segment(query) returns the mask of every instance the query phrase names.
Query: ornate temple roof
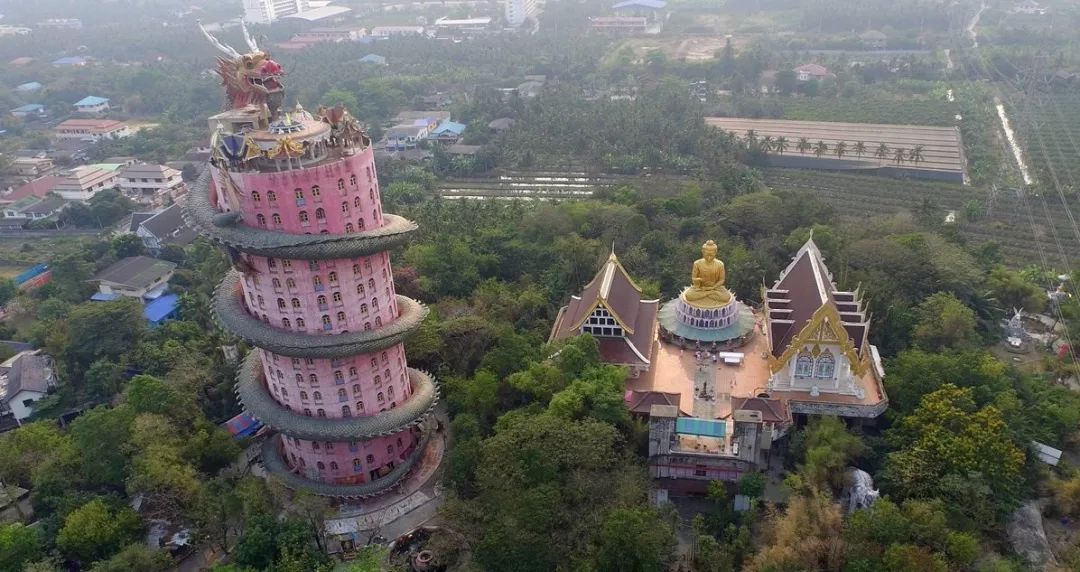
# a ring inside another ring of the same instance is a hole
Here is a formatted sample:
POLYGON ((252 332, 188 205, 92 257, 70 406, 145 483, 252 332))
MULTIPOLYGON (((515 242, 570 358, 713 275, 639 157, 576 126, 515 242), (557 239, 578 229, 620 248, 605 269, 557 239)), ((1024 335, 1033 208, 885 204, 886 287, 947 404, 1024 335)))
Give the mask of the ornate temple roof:
POLYGON ((604 362, 619 365, 645 365, 650 364, 659 300, 642 300, 641 291, 619 262, 613 251, 598 273, 585 287, 580 296, 573 296, 568 304, 561 309, 552 330, 551 340, 563 339, 579 334, 584 323, 598 307, 605 309, 624 331, 626 335, 619 337, 597 337, 600 347, 601 358, 604 362))
POLYGON ((766 289, 764 297, 769 345, 772 356, 780 357, 788 346, 823 308, 835 311, 856 352, 860 354, 867 343, 869 321, 864 314, 859 291, 849 292, 838 290, 818 248, 811 237, 800 249, 772 288, 766 289))

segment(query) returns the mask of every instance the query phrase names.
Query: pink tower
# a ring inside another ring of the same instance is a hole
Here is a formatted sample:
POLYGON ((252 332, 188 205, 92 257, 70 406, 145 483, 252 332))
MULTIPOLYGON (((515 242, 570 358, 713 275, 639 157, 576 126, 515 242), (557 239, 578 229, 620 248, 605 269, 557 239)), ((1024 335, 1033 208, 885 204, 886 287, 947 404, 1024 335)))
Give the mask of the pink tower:
POLYGON ((233 268, 216 290, 213 308, 220 325, 254 347, 239 369, 237 391, 247 411, 277 432, 263 446, 263 465, 292 488, 303 488, 325 496, 359 498, 380 494, 402 479, 423 454, 431 434, 431 412, 440 394, 430 375, 407 367, 402 340, 420 324, 428 310, 416 301, 395 294, 388 249, 403 242, 415 223, 382 211, 371 141, 344 108, 321 109, 313 116, 297 104, 292 112, 282 110, 282 68, 258 48, 244 29, 250 52, 243 54, 203 32, 222 53, 217 66, 227 92, 227 110, 210 118, 213 154, 210 165, 188 198, 185 215, 189 223, 228 252, 233 268))

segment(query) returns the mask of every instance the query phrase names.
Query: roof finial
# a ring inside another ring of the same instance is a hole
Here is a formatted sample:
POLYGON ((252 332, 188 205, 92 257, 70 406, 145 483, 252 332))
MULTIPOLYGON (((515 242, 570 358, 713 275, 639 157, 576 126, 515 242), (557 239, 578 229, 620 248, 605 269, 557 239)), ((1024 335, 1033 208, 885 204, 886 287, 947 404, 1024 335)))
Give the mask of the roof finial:
POLYGON ((617 258, 616 254, 615 253, 615 240, 612 241, 611 252, 609 258, 609 260, 616 260, 617 258))

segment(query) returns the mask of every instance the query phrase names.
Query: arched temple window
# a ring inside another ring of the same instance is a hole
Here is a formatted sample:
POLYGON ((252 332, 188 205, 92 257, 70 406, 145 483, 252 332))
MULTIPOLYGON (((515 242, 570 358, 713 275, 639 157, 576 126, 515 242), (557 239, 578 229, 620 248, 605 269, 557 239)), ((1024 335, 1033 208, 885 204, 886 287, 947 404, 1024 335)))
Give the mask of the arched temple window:
POLYGON ((822 379, 831 379, 834 377, 835 369, 835 359, 831 351, 826 351, 821 355, 819 356, 815 364, 814 377, 822 379))
POLYGON ((803 351, 797 356, 796 360, 795 377, 800 378, 808 378, 813 376, 814 361, 809 352, 803 351))

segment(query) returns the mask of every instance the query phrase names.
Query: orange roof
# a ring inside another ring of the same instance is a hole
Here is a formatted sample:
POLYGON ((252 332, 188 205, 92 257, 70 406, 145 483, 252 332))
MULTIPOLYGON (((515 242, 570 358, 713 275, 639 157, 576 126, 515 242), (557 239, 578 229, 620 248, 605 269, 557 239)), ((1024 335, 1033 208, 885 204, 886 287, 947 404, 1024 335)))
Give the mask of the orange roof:
POLYGON ((86 130, 100 132, 111 132, 125 127, 124 123, 116 120, 100 119, 69 119, 57 125, 55 129, 60 131, 67 130, 86 130))
POLYGON ((59 184, 65 178, 57 176, 45 176, 33 180, 19 187, 9 194, 3 197, 4 200, 16 201, 29 196, 43 198, 59 184))

